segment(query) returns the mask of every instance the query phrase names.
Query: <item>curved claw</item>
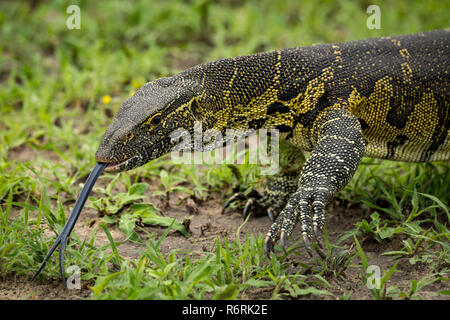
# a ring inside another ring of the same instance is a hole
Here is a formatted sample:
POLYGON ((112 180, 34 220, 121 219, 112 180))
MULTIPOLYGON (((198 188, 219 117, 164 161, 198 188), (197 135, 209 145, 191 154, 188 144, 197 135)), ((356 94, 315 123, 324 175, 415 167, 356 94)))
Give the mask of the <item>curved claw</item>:
POLYGON ((268 258, 270 259, 270 254, 273 250, 274 246, 272 241, 270 237, 266 237, 265 241, 264 242, 264 250, 267 257, 268 258))
POLYGON ((281 231, 280 238, 280 243, 285 253, 287 254, 287 236, 285 231, 281 231))
POLYGON ((304 243, 306 250, 308 253, 310 257, 312 257, 312 253, 311 246, 310 246, 308 237, 305 233, 303 236, 304 243))
POLYGON ((251 197, 246 203, 243 210, 243 219, 245 220, 247 218, 248 212, 253 204, 254 202, 254 201, 251 197))
POLYGON ((320 248, 323 249, 323 248, 322 244, 320 240, 320 229, 316 226, 314 226, 313 229, 314 233, 315 241, 320 248))
POLYGON ((267 209, 267 214, 270 220, 273 222, 275 221, 274 214, 274 212, 272 208, 271 207, 267 209))
POLYGON ((225 209, 234 201, 239 198, 242 199, 246 199, 246 197, 242 192, 238 192, 234 194, 224 203, 221 213, 222 214, 224 214, 225 209))
POLYGON ((89 176, 81 192, 69 217, 60 234, 45 257, 42 263, 37 271, 33 276, 31 280, 32 281, 37 277, 45 266, 48 260, 53 253, 59 245, 61 245, 59 255, 59 262, 61 277, 65 286, 68 287, 65 281, 64 270, 64 254, 67 242, 75 224, 78 219, 82 209, 89 194, 98 177, 103 170, 106 166, 106 163, 97 163, 97 164, 92 171, 89 176))

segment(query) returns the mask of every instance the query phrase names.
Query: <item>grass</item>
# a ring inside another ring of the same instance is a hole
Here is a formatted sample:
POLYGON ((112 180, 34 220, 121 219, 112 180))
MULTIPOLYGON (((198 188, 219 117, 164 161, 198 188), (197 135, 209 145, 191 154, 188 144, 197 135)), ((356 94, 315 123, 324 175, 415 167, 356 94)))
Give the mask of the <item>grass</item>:
MULTIPOLYGON (((366 1, 326 1, 198 1, 135 1, 133 6, 124 6, 121 1, 95 2, 81 1, 81 30, 69 30, 65 26, 67 1, 31 2, 0 2, 0 275, 4 277, 29 277, 37 268, 62 227, 84 180, 95 163, 94 155, 101 137, 121 102, 147 81, 176 73, 192 65, 220 58, 280 48, 415 32, 448 27, 449 2, 436 1, 375 1, 381 8, 382 30, 366 29, 366 1)), ((172 194, 181 192, 203 202, 219 192, 224 199, 238 189, 245 191, 260 185, 259 168, 253 165, 227 166, 174 164, 166 157, 131 172, 115 175, 103 174, 95 188, 96 196, 90 199, 90 207, 103 216, 101 224, 96 226, 88 240, 82 240, 74 234, 67 250, 67 265, 82 265, 82 279, 91 285, 91 298, 102 299, 128 298, 191 299, 226 299, 262 297, 274 299, 313 297, 340 299, 352 298, 355 288, 343 292, 336 289, 350 281, 345 276, 351 269, 366 270, 367 255, 364 251, 364 241, 374 240, 383 257, 392 258, 381 291, 370 291, 370 298, 417 299, 426 286, 447 281, 449 268, 449 201, 450 169, 447 163, 413 164, 365 159, 352 181, 337 197, 342 205, 361 204, 361 219, 333 243, 325 237, 325 249, 315 248, 319 258, 308 258, 301 243, 290 246, 288 256, 279 250, 268 259, 263 255, 263 235, 237 233, 234 238, 217 237, 211 251, 193 252, 175 250, 162 254, 160 248, 171 228, 182 232, 185 222, 161 216, 161 211, 148 200, 152 197, 170 198, 172 194), (118 250, 123 243, 115 243, 108 227, 116 223, 129 240, 140 244, 140 259, 123 258, 118 250), (167 226, 167 230, 160 238, 148 233, 139 221, 167 226), (387 280, 401 274, 408 278, 409 288, 389 285, 387 280), (427 275, 419 279, 409 277, 404 265, 422 268, 427 275), (104 232, 110 241, 102 246, 93 245, 97 232, 104 232), (157 180, 160 185, 158 190, 148 192, 148 182, 157 180)), ((57 262, 54 256, 44 270, 39 281, 58 278, 57 262)), ((448 295, 448 289, 434 294, 448 295)))

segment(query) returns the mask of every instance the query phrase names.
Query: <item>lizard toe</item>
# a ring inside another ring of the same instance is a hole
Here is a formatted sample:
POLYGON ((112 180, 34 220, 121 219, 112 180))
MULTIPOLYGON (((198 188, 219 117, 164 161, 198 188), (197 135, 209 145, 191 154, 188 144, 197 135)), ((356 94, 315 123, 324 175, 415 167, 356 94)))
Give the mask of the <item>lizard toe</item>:
POLYGON ((270 253, 273 252, 274 244, 274 243, 270 236, 266 236, 264 243, 264 247, 265 255, 268 257, 266 258, 270 258, 270 253))
POLYGON ((248 214, 255 202, 255 199, 253 198, 249 198, 246 203, 243 209, 242 215, 244 220, 247 218, 248 214))
POLYGON ((240 192, 236 192, 226 201, 222 208, 221 214, 224 214, 226 208, 230 206, 230 204, 239 199, 239 200, 243 200, 247 198, 244 193, 240 192))
POLYGON ((309 237, 307 235, 303 234, 303 237, 305 248, 310 257, 312 257, 312 251, 309 241, 309 237))
POLYGON ((273 222, 275 221, 275 215, 274 211, 272 207, 269 207, 267 210, 267 214, 270 220, 273 222))

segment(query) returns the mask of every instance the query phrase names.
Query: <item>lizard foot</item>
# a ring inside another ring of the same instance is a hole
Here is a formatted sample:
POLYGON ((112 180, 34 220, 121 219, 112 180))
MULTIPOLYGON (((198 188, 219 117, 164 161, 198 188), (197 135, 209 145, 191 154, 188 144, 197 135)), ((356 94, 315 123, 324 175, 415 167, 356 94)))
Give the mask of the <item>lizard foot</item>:
POLYGON ((243 219, 245 220, 250 212, 254 212, 258 214, 262 214, 266 213, 273 222, 274 220, 274 213, 273 208, 270 207, 266 208, 263 201, 260 200, 265 198, 262 196, 255 190, 253 190, 247 195, 241 192, 238 192, 232 195, 225 203, 222 209, 222 214, 224 214, 225 209, 230 206, 230 204, 237 200, 246 201, 242 211, 243 219))
POLYGON ((287 239, 291 234, 296 224, 300 221, 301 225, 301 231, 305 247, 309 255, 312 256, 310 242, 313 238, 320 247, 322 246, 319 240, 320 232, 323 228, 324 224, 324 216, 325 208, 328 198, 328 193, 325 191, 320 191, 305 188, 295 192, 289 200, 287 204, 271 227, 265 239, 265 252, 268 257, 275 246, 273 245, 279 240, 282 247, 286 252, 287 239))
POLYGON ((237 200, 246 200, 243 210, 243 218, 245 219, 250 211, 258 214, 262 214, 266 213, 273 222, 277 216, 285 206, 290 196, 297 189, 299 172, 290 172, 270 177, 268 180, 266 188, 263 194, 261 195, 253 189, 247 196, 240 192, 236 193, 229 198, 224 205, 222 212, 233 202, 237 200))

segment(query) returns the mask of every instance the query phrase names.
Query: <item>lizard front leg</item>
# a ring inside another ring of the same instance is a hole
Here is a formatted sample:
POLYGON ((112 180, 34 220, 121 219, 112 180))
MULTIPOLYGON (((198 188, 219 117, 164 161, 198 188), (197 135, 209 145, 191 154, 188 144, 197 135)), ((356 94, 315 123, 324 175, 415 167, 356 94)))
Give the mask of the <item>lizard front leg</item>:
POLYGON ((297 190, 293 193, 286 205, 271 227, 266 237, 265 244, 266 255, 273 250, 274 243, 280 239, 282 245, 285 249, 287 239, 291 234, 296 224, 300 220, 302 236, 309 252, 309 240, 314 232, 316 236, 323 227, 324 223, 324 213, 326 205, 338 191, 342 189, 349 181, 355 172, 364 154, 365 144, 360 124, 357 118, 348 111, 340 108, 322 111, 312 131, 313 140, 316 141, 315 146, 304 166, 300 176, 297 190))

